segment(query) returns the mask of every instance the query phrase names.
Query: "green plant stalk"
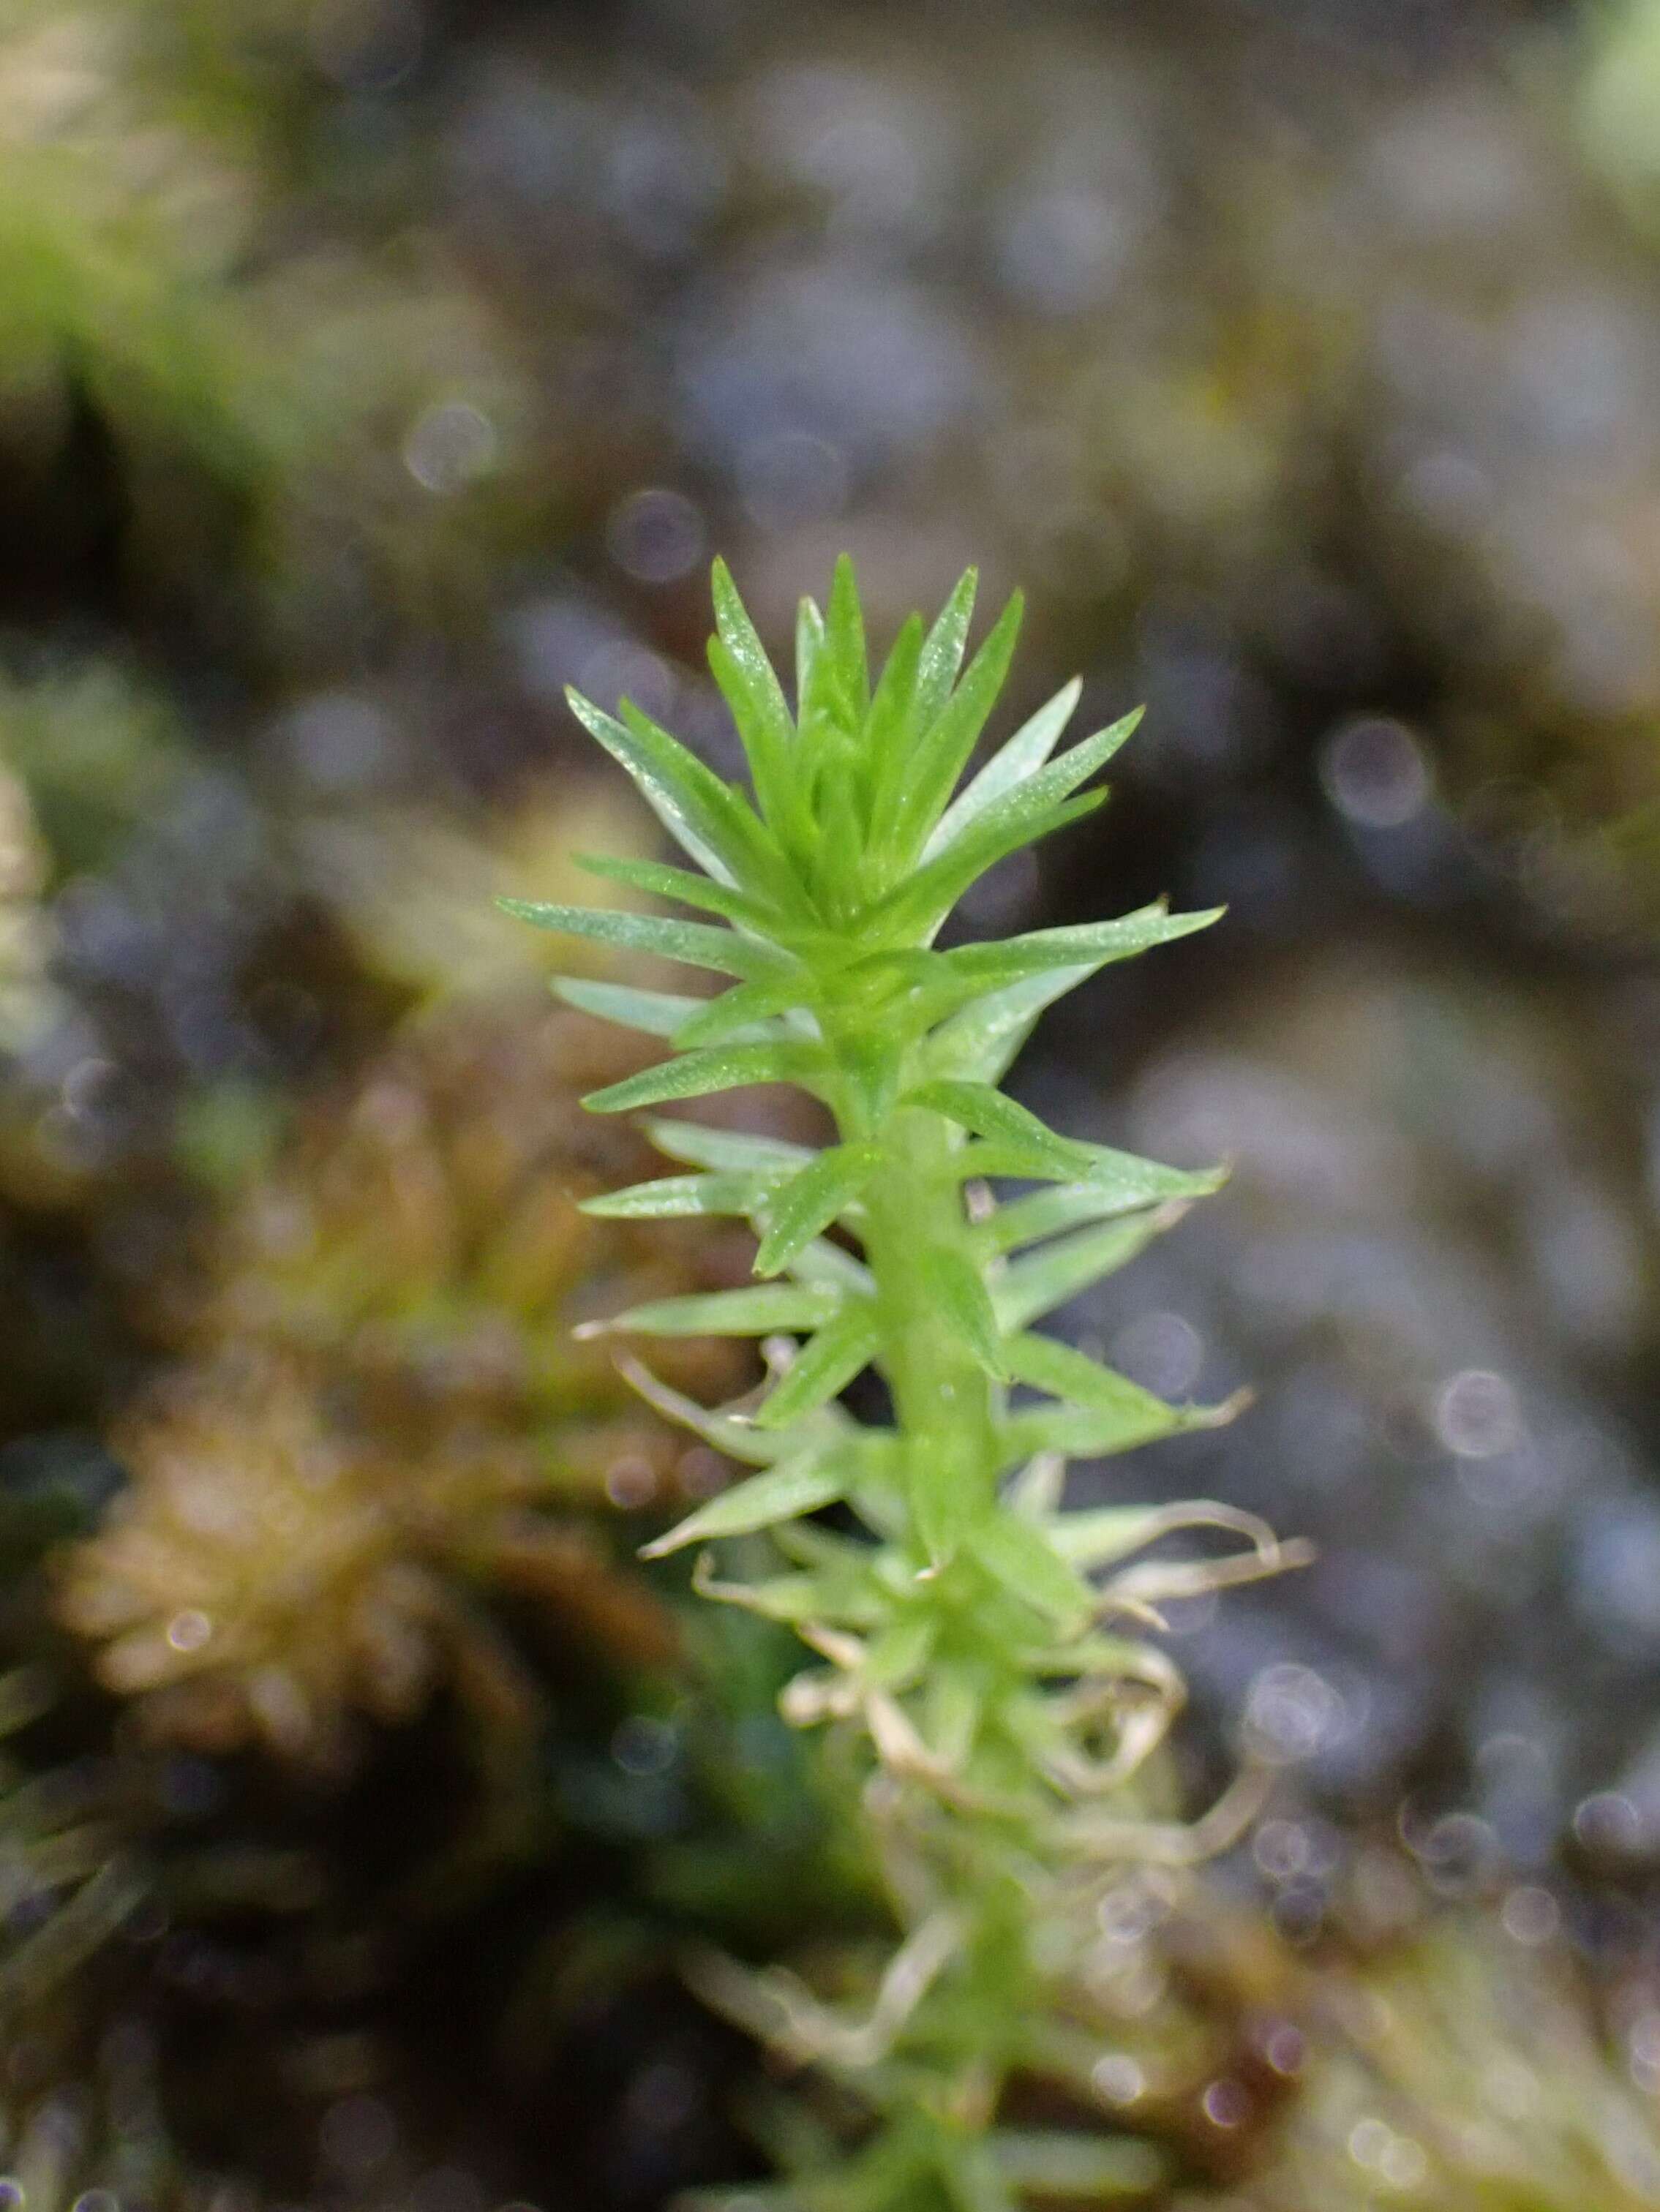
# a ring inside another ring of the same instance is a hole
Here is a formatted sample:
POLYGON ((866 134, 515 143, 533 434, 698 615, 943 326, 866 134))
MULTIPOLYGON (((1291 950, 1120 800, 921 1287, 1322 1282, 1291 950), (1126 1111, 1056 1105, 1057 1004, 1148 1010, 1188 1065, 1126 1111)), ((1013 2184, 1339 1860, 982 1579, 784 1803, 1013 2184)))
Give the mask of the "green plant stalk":
POLYGON ((587 1102, 614 1112, 769 1081, 798 1084, 830 1109, 838 1140, 819 1152, 670 1119, 653 1125, 659 1146, 692 1170, 591 1202, 601 1215, 739 1214, 758 1236, 756 1287, 642 1306, 599 1326, 649 1335, 724 1332, 767 1339, 772 1381, 757 1402, 712 1412, 679 1399, 638 1366, 627 1370, 652 1401, 755 1471, 648 1548, 704 1545, 695 1580, 709 1595, 793 1626, 821 1661, 785 1689, 786 1716, 840 1732, 903 1937, 854 2019, 778 1969, 755 1978, 718 1959, 692 1967, 706 1993, 791 2058, 834 2077, 872 2116, 855 2149, 795 2114, 781 2130, 781 2191, 742 2201, 832 2212, 1012 2212, 1046 2196, 1110 2202, 1154 2178, 1145 2146, 1107 2134, 1032 2133, 1006 2124, 1009 2084, 1054 2063, 1054 2027, 1101 1896, 1139 1856, 1181 1863, 1231 1831, 1228 1804, 1192 1830, 1156 1817, 1146 1765, 1183 1698, 1177 1668, 1144 1635, 1161 1599, 1278 1571, 1298 1557, 1250 1517, 1219 1505, 1063 1510, 1064 1466, 1227 1417, 1232 1407, 1174 1407, 1030 1325, 1128 1259, 1219 1182, 1057 1136, 996 1086, 1044 1006, 1104 966, 1212 921, 1152 907, 1114 921, 939 951, 933 939, 962 893, 998 859, 1091 811, 1104 794, 1079 788, 1134 726, 1133 716, 1050 761, 1079 687, 1044 707, 956 793, 1013 650, 1017 600, 959 677, 974 590, 967 576, 928 635, 908 623, 873 691, 852 567, 840 564, 827 614, 803 605, 794 715, 722 568, 711 659, 750 760, 754 805, 625 702, 617 720, 573 695, 573 706, 704 872, 599 859, 595 872, 719 920, 508 904, 535 924, 711 968, 736 980, 714 1000, 573 981, 557 986, 573 1004, 671 1040, 679 1055, 587 1102), (1135 1558, 1171 1528, 1210 1524, 1243 1537, 1243 1549, 1207 1561, 1135 1558), (836 1401, 866 1365, 886 1384, 891 1422, 859 1423, 836 1401), (810 1516, 839 1502, 862 1533, 833 1533, 810 1516), (713 1547, 741 1537, 740 1574, 723 1579, 713 1547))

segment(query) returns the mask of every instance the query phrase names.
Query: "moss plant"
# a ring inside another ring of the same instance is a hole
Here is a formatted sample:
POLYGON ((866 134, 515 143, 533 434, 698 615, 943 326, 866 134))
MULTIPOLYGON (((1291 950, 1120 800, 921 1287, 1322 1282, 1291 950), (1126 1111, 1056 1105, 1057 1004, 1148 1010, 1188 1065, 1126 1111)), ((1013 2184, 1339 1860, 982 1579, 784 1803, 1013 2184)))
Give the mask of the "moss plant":
POLYGON ((1004 2212, 1046 2197, 1094 2202, 1148 2185, 1150 2153, 1102 2130, 1016 2125, 1020 2078, 1055 2069, 1063 1985, 1077 1974, 1097 1905, 1135 1858, 1181 1862, 1227 1831, 1237 1796, 1193 1831, 1159 1818, 1139 1778, 1182 1698, 1178 1672, 1145 1633, 1161 1597, 1289 1563, 1265 1528, 1221 1507, 1062 1509, 1064 1467, 1224 1418, 1230 1407, 1173 1407, 1031 1324, 1127 1260, 1219 1182, 1056 1134, 997 1086, 1042 1009, 1107 963, 1181 937, 1216 918, 1150 906, 1118 920, 939 950, 934 939, 963 894, 1002 857, 1092 812, 1106 794, 1083 787, 1133 730, 1134 715, 1052 757, 1079 693, 1068 685, 958 789, 1006 672, 1021 615, 1015 599, 964 667, 975 579, 966 575, 931 629, 912 617, 873 684, 853 569, 840 564, 826 613, 802 605, 794 714, 725 568, 716 566, 711 665, 744 742, 753 793, 729 786, 638 709, 571 703, 700 869, 598 859, 594 872, 714 920, 513 902, 529 922, 717 971, 733 986, 707 999, 580 981, 558 987, 574 1005, 672 1042, 675 1056, 587 1100, 608 1114, 763 1083, 800 1085, 830 1110, 837 1140, 818 1152, 668 1118, 650 1124, 657 1145, 687 1170, 590 1202, 609 1218, 746 1217, 759 1237, 753 1286, 645 1304, 603 1326, 648 1336, 722 1333, 767 1340, 772 1380, 757 1402, 709 1413, 629 1364, 642 1392, 753 1471, 651 1547, 731 1547, 732 1565, 704 1549, 695 1579, 707 1593, 793 1625, 818 1661, 785 1691, 787 1717, 836 1730, 885 1874, 901 1936, 858 2018, 787 1973, 700 1964, 704 1989, 832 2087, 828 2124, 797 2108, 771 2134, 788 2180, 741 2202, 862 2212, 1004 2212), (1244 1536, 1244 1550, 1220 1561, 1129 1560, 1171 1528, 1210 1522, 1244 1536), (865 1423, 836 1401, 866 1367, 885 1384, 891 1420, 865 1423))

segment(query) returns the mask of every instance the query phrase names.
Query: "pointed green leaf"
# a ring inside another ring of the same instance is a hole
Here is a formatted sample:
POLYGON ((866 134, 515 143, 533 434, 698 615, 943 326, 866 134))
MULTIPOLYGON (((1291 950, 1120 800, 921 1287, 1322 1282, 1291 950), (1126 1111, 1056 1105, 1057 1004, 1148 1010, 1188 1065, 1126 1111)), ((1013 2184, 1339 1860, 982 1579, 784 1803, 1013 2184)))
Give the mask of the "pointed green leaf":
POLYGON ((1127 957, 1207 926, 1222 910, 1171 916, 1161 901, 1117 921, 1081 928, 1036 933, 1003 943, 974 944, 928 956, 933 969, 920 1001, 929 1020, 952 1014, 929 1044, 929 1060, 939 1073, 973 1074, 988 1082, 1000 1079, 1042 1008, 1114 960, 1127 957))
POLYGON ((738 884, 787 908, 800 902, 797 883, 780 848, 743 793, 717 775, 678 739, 625 697, 618 702, 618 714, 642 755, 655 763, 663 775, 675 774, 689 793, 695 792, 704 809, 717 849, 738 884))
POLYGON ((1055 1548, 1081 1571, 1115 1564, 1175 1530, 1203 1528, 1218 1528, 1244 1537, 1250 1547, 1267 1558, 1280 1552, 1271 1528, 1256 1516, 1225 1504, 1201 1500, 1181 1501, 1164 1507, 1129 1506, 1079 1510, 1055 1515, 1049 1524, 1049 1537, 1055 1548))
POLYGON ((901 1103, 936 1111, 976 1136, 1007 1145, 1049 1164, 1044 1172, 1079 1176, 1090 1173, 1089 1147, 1055 1135, 1036 1115, 988 1085, 952 1079, 934 1079, 908 1092, 901 1103))
POLYGON ((962 1251, 943 1245, 924 1254, 921 1264, 924 1280, 933 1310, 946 1321, 982 1366, 996 1377, 1006 1376, 1003 1341, 989 1294, 976 1266, 962 1251))
POLYGON ((919 1680, 939 1638, 940 1622, 933 1613, 915 1608, 909 1616, 892 1620, 869 1644, 861 1672, 869 1683, 894 1691, 903 1691, 919 1680))
POLYGON ((648 991, 581 978, 553 977, 550 987, 564 1003, 599 1018, 648 1035, 669 1038, 710 1001, 686 995, 648 991))
MULTIPOLYGON (((1072 1229, 1137 1210, 1153 1203, 1137 1187, 1128 1193, 1104 1177, 1099 1183, 1067 1183, 1000 1205, 988 1219, 976 1224, 971 1234, 977 1249, 984 1257, 1007 1252, 1072 1229)), ((1177 1208, 1189 1199, 1211 1194, 1224 1178, 1219 1170, 1189 1178, 1195 1186, 1167 1201, 1177 1208)), ((1146 1161, 1132 1164, 1161 1178, 1179 1173, 1146 1161)), ((1181 1213, 1174 1210, 1158 1227, 1172 1226, 1181 1213)))
POLYGON ((683 1048, 727 1042, 751 1027, 809 1003, 814 985, 806 969, 794 964, 788 971, 732 988, 714 998, 696 1002, 673 1040, 683 1048))
MULTIPOLYGON (((827 1623, 859 1629, 876 1628, 886 1615, 886 1603, 868 1577, 843 1573, 800 1573, 736 1583, 721 1581, 708 1569, 707 1554, 694 1571, 691 1586, 701 1597, 739 1606, 765 1619, 796 1627, 827 1623)), ((746 2208, 754 2203, 747 2195, 733 2202, 746 2208)), ((684 2207, 689 2200, 678 2195, 676 2207, 684 2207)), ((780 1524, 771 1524, 775 1541, 780 1524)))
MULTIPOLYGON (((842 1534, 822 1524, 812 1522, 786 1525, 778 1531, 775 1540, 781 1553, 794 1565, 810 1567, 815 1571, 859 1577, 876 1582, 875 1571, 883 1564, 862 1537, 842 1534)), ((842 1437, 859 1457, 864 1455, 865 1444, 856 1432, 842 1437)), ((850 1431, 852 1424, 842 1425, 850 1431)))
POLYGON ((1082 964, 1091 969, 1174 940, 1211 925, 1222 915, 1222 908, 1171 915, 1162 900, 1113 921, 1029 933, 1005 941, 959 946, 938 957, 951 974, 976 981, 983 989, 996 988, 1019 976, 1053 968, 1082 964))
POLYGON ((818 663, 823 649, 825 625, 818 607, 810 597, 805 597, 799 602, 795 635, 795 671, 798 719, 805 720, 818 678, 818 663))
POLYGON ((1099 1194, 1125 1212, 1151 1202, 1194 1199, 1213 1194, 1228 1180, 1226 1167, 1192 1171, 1180 1170, 1103 1146, 1091 1144, 1083 1147, 1090 1160, 1084 1181, 1099 1194))
POLYGON ((769 1284, 710 1293, 694 1293, 643 1304, 605 1322, 585 1323, 580 1334, 629 1333, 670 1336, 712 1335, 761 1336, 776 1332, 805 1331, 820 1328, 834 1318, 842 1303, 840 1292, 829 1287, 769 1284))
POLYGON ((1053 1181, 1076 1171, 1075 1161, 1062 1170, 1048 1150, 1013 1139, 978 1140, 957 1152, 950 1163, 955 1173, 964 1181, 997 1179, 1053 1181))
POLYGON ((719 881, 736 884, 743 866, 744 840, 733 833, 729 817, 735 797, 696 756, 664 732, 661 742, 643 738, 623 721, 605 712, 569 686, 565 696, 574 714, 627 772, 663 825, 688 854, 719 881))
POLYGON ((1183 1412, 1071 1346, 1045 1337, 1025 1334, 1007 1340, 1005 1355, 1010 1376, 1065 1401, 1061 1405, 1016 1413, 1004 1425, 1006 1446, 1025 1459, 1035 1449, 1057 1449, 1071 1455, 1102 1455, 1131 1448, 1190 1424, 1183 1412))
POLYGON ((1091 1410, 1172 1413, 1173 1409, 1128 1378, 1098 1363, 1087 1354, 1051 1336, 1025 1333, 1007 1340, 1006 1356, 1011 1376, 1091 1410))
POLYGON ((918 720, 925 723, 935 718, 946 703, 961 666, 977 592, 978 570, 971 567, 964 572, 929 632, 921 652, 917 692, 918 720))
POLYGON ((1071 794, 1116 747, 1119 732, 1110 730, 1088 740, 989 804, 924 863, 907 884, 897 888, 871 916, 872 925, 898 931, 931 930, 975 882, 1009 854, 1052 835, 1099 807, 1109 795, 1104 787, 1073 798, 1071 794))
POLYGON ((1181 1217, 1179 1207, 1148 1209, 1056 1241, 1041 1251, 1016 1261, 993 1285, 993 1298, 1000 1325, 1006 1332, 1018 1330, 1063 1304, 1137 1255, 1154 1237, 1181 1217))
POLYGON ((920 647, 912 696, 906 712, 891 726, 887 744, 873 762, 872 819, 873 836, 888 842, 896 830, 915 738, 932 726, 946 705, 960 668, 977 590, 977 571, 971 568, 964 572, 920 647))
POLYGON ((902 626, 878 683, 866 723, 867 763, 873 789, 890 762, 900 753, 911 730, 917 696, 923 633, 920 617, 912 614, 902 626))
POLYGON ((662 1117, 650 1117, 642 1125, 653 1144, 669 1158, 687 1165, 720 1170, 794 1173, 817 1156, 812 1148, 782 1139, 662 1117))
POLYGON ((1012 659, 1024 611, 1023 594, 1015 592, 965 672, 958 687, 931 725, 921 729, 906 769, 903 786, 892 802, 891 843, 903 854, 919 850, 949 799, 1002 687, 1012 659))
POLYGON ((871 1299, 848 1299, 841 1312, 808 1340, 757 1413, 757 1425, 765 1431, 781 1428, 833 1401, 874 1357, 881 1339, 880 1311, 871 1299))
POLYGON ((1088 966, 1052 969, 1040 975, 1030 975, 974 1000, 934 1032, 925 1048, 924 1063, 932 1074, 995 1084, 1006 1072, 1046 1007, 1087 978, 1093 970, 1088 966))
POLYGON ((794 1279, 806 1283, 824 1284, 839 1286, 859 1297, 874 1296, 874 1281, 869 1267, 841 1246, 824 1238, 814 1238, 790 1262, 787 1272, 794 1279))
MULTIPOLYGON (((818 834, 818 848, 812 874, 821 907, 826 903, 826 893, 833 912, 847 872, 847 855, 859 854, 864 842, 860 764, 852 740, 836 739, 824 744, 813 809, 818 834)), ((818 735, 818 724, 809 726, 818 735)))
POLYGON ((717 559, 713 568, 713 594, 718 635, 709 647, 710 667, 732 712, 746 756, 763 814, 776 824, 789 815, 790 755, 794 736, 793 721, 777 676, 748 615, 725 562, 717 559))
POLYGON ((781 1273, 808 1243, 821 1235, 860 1195, 883 1157, 879 1146, 866 1141, 829 1147, 773 1196, 768 1205, 768 1224, 754 1263, 757 1275, 771 1276, 781 1273))
POLYGON ((999 1583, 1050 1620, 1064 1633, 1076 1633, 1090 1619, 1096 1603, 1091 1587, 1060 1554, 1037 1522, 1006 1511, 994 1511, 970 1527, 964 1547, 999 1583))
POLYGON ((866 639, 854 570, 851 559, 844 553, 836 562, 825 622, 824 645, 815 671, 815 684, 822 688, 829 679, 836 720, 847 729, 855 729, 864 719, 869 699, 866 639))
POLYGON ((824 1048, 802 1043, 770 1041, 691 1051, 586 1096, 581 1103, 591 1111, 609 1113, 712 1094, 749 1085, 784 1083, 810 1086, 823 1076, 828 1063, 824 1048))
POLYGON ((971 1753, 985 1711, 987 1682, 960 1668, 935 1668, 922 1686, 923 1734, 932 1751, 948 1765, 960 1766, 971 1753))
POLYGON ((1020 805, 1018 793, 986 815, 952 846, 890 891, 862 920, 869 935, 892 942, 928 942, 965 892, 998 861, 1020 848, 1055 834, 1098 810, 1110 795, 1102 788, 1031 813, 1020 805))
POLYGON ((1057 1676, 1111 1675, 1161 1688, 1170 1682, 1173 1664, 1153 1645, 1088 1630, 1079 1636, 1061 1640, 1043 1650, 1028 1650, 1028 1662, 1034 1672, 1049 1680, 1057 1676))
POLYGON ((1098 1218, 1168 1200, 1195 1198, 1213 1194, 1226 1179, 1226 1169, 1192 1172, 1178 1170, 1104 1146, 1074 1145, 1073 1151, 1085 1154, 1086 1180, 1078 1178, 1076 1158, 1060 1169, 1051 1151, 1007 1139, 969 1146, 953 1158, 953 1168, 965 1178, 978 1177, 1044 1181, 1056 1180, 1065 1172, 1070 1186, 1091 1194, 1098 1218))
POLYGON ((631 1356, 619 1354, 616 1363, 618 1371, 631 1388, 667 1420, 692 1432, 724 1455, 745 1464, 767 1466, 794 1456, 804 1447, 800 1437, 760 1431, 751 1420, 737 1418, 724 1410, 707 1408, 677 1391, 631 1356))
POLYGON ((904 1496, 913 1518, 915 1536, 933 1566, 943 1567, 953 1559, 967 1531, 988 1504, 988 1472, 973 1451, 956 1438, 922 1435, 904 1439, 904 1496))
POLYGON ((593 909, 505 897, 496 902, 502 910, 541 929, 568 933, 747 979, 788 972, 787 956, 730 929, 619 909, 593 909))
POLYGON ((1074 678, 1033 715, 993 757, 945 812, 923 849, 925 861, 956 837, 966 825, 1007 791, 1043 766, 1073 713, 1082 690, 1082 678, 1074 678))
MULTIPOLYGON (((942 884, 963 878, 965 886, 1009 852, 1047 832, 1043 826, 1052 813, 1064 813, 1062 803, 1117 750, 1139 719, 1139 713, 1080 743, 1061 757, 972 808, 965 818, 946 836, 945 818, 924 854, 919 883, 937 875, 942 884)), ((976 796, 977 784, 964 794, 964 800, 976 796)))
POLYGON ((580 854, 572 857, 588 873, 714 914, 768 937, 779 918, 775 908, 721 882, 669 865, 647 860, 580 854))
POLYGON ((642 1549, 642 1558, 662 1558, 690 1544, 757 1532, 781 1521, 791 1520, 836 1502, 844 1495, 850 1471, 846 1457, 833 1450, 810 1453, 744 1480, 703 1504, 672 1529, 642 1549))
POLYGON ((660 1177, 582 1200, 580 1211, 594 1218, 623 1219, 657 1219, 719 1216, 748 1218, 763 1206, 775 1184, 751 1174, 728 1173, 660 1177))

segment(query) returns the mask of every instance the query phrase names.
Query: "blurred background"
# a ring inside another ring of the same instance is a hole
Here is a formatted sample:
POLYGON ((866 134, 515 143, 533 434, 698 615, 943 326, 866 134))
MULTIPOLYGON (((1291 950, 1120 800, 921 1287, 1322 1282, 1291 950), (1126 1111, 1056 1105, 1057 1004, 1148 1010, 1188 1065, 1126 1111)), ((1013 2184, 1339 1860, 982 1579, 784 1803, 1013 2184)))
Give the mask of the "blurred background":
MULTIPOLYGON (((1148 704, 1104 817, 994 874, 964 921, 978 935, 1174 901, 1230 908, 1222 929, 1099 980, 1049 1018, 1015 1084, 1065 1127, 1190 1164, 1233 1158, 1233 1183, 1063 1326, 1167 1395, 1258 1392, 1247 1419, 1081 1475, 1079 1495, 1224 1498, 1318 1544, 1310 1571, 1177 1613, 1195 1794, 1244 1748, 1281 1771, 1272 1817, 1192 1911, 1207 1968, 1158 1967, 1140 2014, 1188 2006, 1152 2123, 1176 2145, 1164 2202, 1282 2207, 1660 2204, 1660 9, 1649 0, 10 0, 0 47, 0 1612, 10 1765, 0 1778, 0 2091, 13 2201, 636 2208, 762 2165, 735 2118, 753 2056, 680 1990, 672 1948, 693 1927, 758 1955, 871 1923, 870 1881, 771 1710, 788 1655, 705 1620, 627 1564, 642 1526, 721 1480, 710 1455, 658 1428, 569 1328, 663 1283, 733 1279, 744 1249, 585 1225, 573 1197, 647 1171, 627 1134, 572 1110, 618 1050, 546 1003, 551 944, 503 922, 491 898, 570 891, 572 851, 653 842, 560 702, 626 692, 727 769, 736 748, 702 665, 709 556, 725 553, 771 641, 849 548, 881 637, 971 562, 1032 604, 1006 723, 1080 672, 1087 727, 1148 704), (1327 2070, 1262 2041, 1263 2008, 1329 2022, 1327 2070), (1522 2176, 1462 2166, 1479 2107, 1522 2176)), ((696 1348, 673 1381, 711 1398, 748 1378, 696 1348)), ((1146 2075, 1102 2090, 1137 2125, 1146 2075)))

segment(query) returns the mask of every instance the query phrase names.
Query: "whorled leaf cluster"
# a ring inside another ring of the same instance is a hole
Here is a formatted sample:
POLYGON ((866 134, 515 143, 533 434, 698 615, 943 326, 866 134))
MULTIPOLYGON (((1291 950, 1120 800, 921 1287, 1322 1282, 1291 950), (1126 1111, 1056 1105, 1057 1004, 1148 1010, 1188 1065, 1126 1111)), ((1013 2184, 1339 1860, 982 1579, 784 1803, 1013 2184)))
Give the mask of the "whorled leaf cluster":
POLYGON ((1134 715, 1056 755, 1079 685, 1044 706, 958 791, 1013 653, 1021 607, 1013 601, 964 665, 975 578, 966 576, 931 629, 913 617, 873 681, 853 569, 842 562, 826 612, 802 605, 793 710, 725 570, 717 565, 711 665, 743 740, 753 794, 729 785, 637 708, 571 703, 698 868, 595 859, 596 872, 713 920, 515 902, 533 924, 714 970, 733 982, 707 1000, 578 980, 560 986, 569 1002, 672 1043, 673 1057, 588 1097, 605 1114, 772 1083, 805 1089, 835 1120, 836 1140, 818 1151, 666 1118, 648 1125, 659 1147, 690 1171, 591 1200, 588 1211, 615 1220, 738 1217, 759 1237, 751 1287, 642 1304, 601 1327, 669 1339, 717 1334, 769 1340, 772 1381, 757 1401, 712 1413, 633 1365, 642 1394, 754 1472, 660 1538, 653 1551, 771 1534, 724 1571, 706 1551, 696 1578, 707 1592, 794 1626, 820 1660, 783 1693, 791 1719, 835 1722, 853 1745, 903 1938, 857 2021, 786 1975, 753 1980, 704 1960, 703 1985, 798 2063, 815 2062, 880 2118, 854 2153, 799 2129, 781 2149, 781 2206, 1007 2209, 1048 2193, 1087 2199, 1134 2185, 1122 2143, 997 2124, 1011 2082, 1052 2061, 1053 2003, 1090 1914, 1134 1856, 1184 1861, 1230 1832, 1237 1796, 1194 1830, 1151 1815, 1145 1765, 1183 1698, 1178 1671, 1152 1640, 1159 1601, 1291 1564, 1266 1528, 1223 1507, 1063 1509, 1064 1467, 1226 1417, 1231 1407, 1172 1406, 1032 1324, 1128 1260, 1220 1181, 1058 1135, 998 1086, 1043 1008, 1111 962, 1183 936, 1215 918, 1148 906, 1119 920, 942 949, 935 940, 958 901, 998 860, 1092 812, 1105 793, 1084 787, 1134 727, 1134 715), (1219 1561, 1136 1558, 1174 1527, 1230 1528, 1243 1547, 1219 1561), (869 1368, 885 1389, 891 1419, 860 1419, 836 1401, 869 1368))

